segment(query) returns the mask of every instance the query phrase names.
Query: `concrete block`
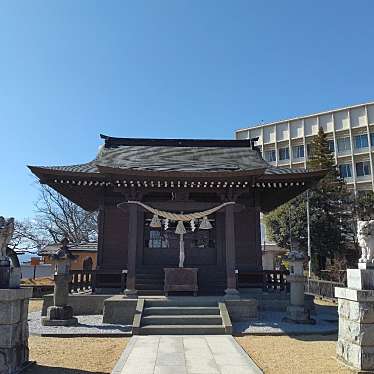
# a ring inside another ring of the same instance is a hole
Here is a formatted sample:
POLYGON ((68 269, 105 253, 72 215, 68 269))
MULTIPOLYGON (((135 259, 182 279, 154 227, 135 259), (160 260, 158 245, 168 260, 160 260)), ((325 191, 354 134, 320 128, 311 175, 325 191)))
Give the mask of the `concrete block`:
POLYGON ((13 324, 17 323, 21 321, 21 309, 23 305, 23 301, 21 300, 17 300, 5 301, 1 300, 0 303, 0 325, 9 324, 13 324))
MULTIPOLYGON (((82 294, 80 295, 73 295, 69 295, 68 299, 68 303, 73 309, 75 315, 96 315, 103 314, 104 301, 113 295, 82 294)), ((43 299, 42 316, 46 316, 48 307, 53 306, 53 294, 48 295, 44 295, 43 299)))
POLYGON ((111 297, 104 300, 103 317, 103 323, 110 323, 114 324, 116 323, 123 324, 132 325, 136 309, 137 299, 127 299, 122 295, 116 295, 111 297))
POLYGON ((374 269, 347 269, 347 284, 348 288, 359 290, 374 290, 374 269))
POLYGON ((22 326, 21 322, 16 324, 0 325, 0 349, 5 348, 11 348, 21 343, 22 330, 22 326))
POLYGON ((354 343, 348 342, 343 339, 339 338, 337 345, 337 357, 346 364, 352 367, 357 370, 363 370, 372 371, 374 368, 374 347, 363 347, 354 343))
POLYGON ((32 297, 32 288, 20 288, 18 289, 0 289, 0 300, 3 302, 9 301, 20 300, 28 299, 32 297))
POLYGON ((364 323, 374 323, 374 302, 360 302, 342 299, 338 299, 338 312, 340 317, 346 319, 357 322, 364 323))
POLYGON ((339 287, 335 287, 335 297, 348 300, 364 302, 374 302, 374 290, 358 290, 347 288, 339 287))
POLYGON ((258 314, 258 303, 256 299, 241 299, 237 300, 225 300, 225 304, 232 322, 245 321, 252 318, 257 318, 258 314))
POLYGON ((354 343, 363 346, 374 346, 374 324, 364 324, 357 322, 348 320, 343 318, 339 318, 339 338, 341 338, 348 342, 354 343))

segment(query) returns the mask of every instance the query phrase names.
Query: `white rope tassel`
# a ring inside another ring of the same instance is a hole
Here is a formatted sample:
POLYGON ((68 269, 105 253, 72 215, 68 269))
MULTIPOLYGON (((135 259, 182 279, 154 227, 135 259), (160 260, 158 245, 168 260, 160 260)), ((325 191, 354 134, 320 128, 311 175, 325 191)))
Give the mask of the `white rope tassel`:
POLYGON ((184 247, 184 243, 183 234, 180 234, 180 243, 179 241, 180 246, 179 263, 179 268, 183 268, 184 266, 185 254, 184 247))
POLYGON ((186 233, 186 230, 182 221, 178 221, 178 222, 175 232, 177 234, 182 235, 186 233))

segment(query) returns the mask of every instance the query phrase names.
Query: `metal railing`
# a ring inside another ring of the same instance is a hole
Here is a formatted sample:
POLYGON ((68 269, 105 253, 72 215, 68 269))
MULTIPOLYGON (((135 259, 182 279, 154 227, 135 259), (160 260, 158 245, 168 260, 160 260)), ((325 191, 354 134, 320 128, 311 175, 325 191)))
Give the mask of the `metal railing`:
POLYGON ((345 283, 335 282, 323 280, 315 279, 306 279, 305 282, 305 292, 313 295, 331 299, 335 299, 335 287, 346 287, 345 283))

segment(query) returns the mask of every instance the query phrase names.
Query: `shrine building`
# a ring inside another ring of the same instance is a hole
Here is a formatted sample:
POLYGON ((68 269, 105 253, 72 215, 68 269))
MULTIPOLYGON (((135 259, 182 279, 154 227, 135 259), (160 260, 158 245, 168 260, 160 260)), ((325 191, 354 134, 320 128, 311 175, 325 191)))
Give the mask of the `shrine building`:
MULTIPOLYGON (((100 135, 104 142, 95 159, 87 163, 68 166, 28 166, 42 184, 46 184, 84 209, 90 211, 98 211, 98 240, 95 288, 97 293, 120 293, 125 287, 128 294, 152 294, 163 293, 166 288, 164 282, 166 269, 192 269, 197 277, 194 292, 209 294, 235 293, 237 289, 237 276, 243 272, 262 273, 261 257, 260 214, 268 212, 311 187, 324 175, 323 171, 308 172, 304 169, 293 169, 273 166, 266 162, 252 140, 144 139, 119 138, 100 135)), ((179 276, 179 285, 183 287, 183 279, 179 276)), ((190 290, 180 287, 172 290, 190 290)))

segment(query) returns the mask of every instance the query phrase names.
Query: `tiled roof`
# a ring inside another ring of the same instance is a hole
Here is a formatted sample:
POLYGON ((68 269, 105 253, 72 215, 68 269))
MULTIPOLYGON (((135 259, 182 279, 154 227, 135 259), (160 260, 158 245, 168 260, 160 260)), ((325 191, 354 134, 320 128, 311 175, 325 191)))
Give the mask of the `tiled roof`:
MULTIPOLYGON (((97 242, 89 242, 91 243, 72 244, 68 245, 69 250, 73 252, 76 251, 80 251, 85 252, 83 251, 92 252, 97 252, 97 242)), ((55 254, 61 247, 61 244, 50 244, 45 246, 45 247, 38 251, 38 255, 43 256, 47 256, 55 254)))
POLYGON ((42 167, 42 169, 69 172, 100 174, 100 167, 132 171, 169 172, 248 172, 262 169, 266 174, 286 174, 305 173, 306 169, 293 169, 282 167, 274 167, 265 161, 257 149, 252 149, 247 141, 245 147, 243 141, 211 141, 193 140, 187 141, 167 140, 147 139, 127 139, 122 143, 116 138, 110 138, 111 142, 106 141, 106 146, 102 146, 97 156, 93 161, 82 164, 66 166, 56 166, 42 167))

